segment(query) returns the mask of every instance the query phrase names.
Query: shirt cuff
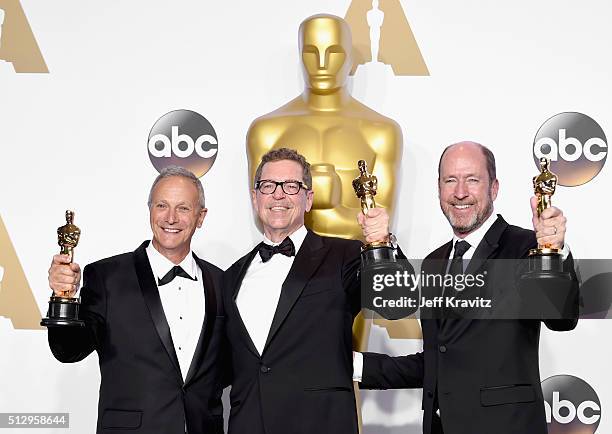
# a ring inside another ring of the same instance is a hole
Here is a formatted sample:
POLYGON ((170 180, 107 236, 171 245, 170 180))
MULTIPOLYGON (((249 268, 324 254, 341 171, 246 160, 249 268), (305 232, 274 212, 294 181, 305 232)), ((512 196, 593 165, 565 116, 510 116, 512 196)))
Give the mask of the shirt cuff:
POLYGON ((354 357, 353 360, 353 378, 352 376, 353 381, 360 382, 362 381, 363 367, 363 354, 359 352, 353 352, 354 357))
POLYGON ((570 251, 569 245, 566 243, 564 243, 564 245, 561 251, 562 259, 563 260, 567 259, 568 255, 569 255, 570 251))

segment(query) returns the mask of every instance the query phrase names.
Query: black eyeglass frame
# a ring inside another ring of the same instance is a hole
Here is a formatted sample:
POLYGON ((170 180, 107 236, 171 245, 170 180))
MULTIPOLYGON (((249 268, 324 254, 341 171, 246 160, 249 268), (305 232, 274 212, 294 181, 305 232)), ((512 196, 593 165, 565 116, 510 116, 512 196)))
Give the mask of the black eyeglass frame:
POLYGON ((276 181, 263 179, 265 180, 260 180, 255 183, 255 189, 259 191, 261 194, 268 195, 274 194, 280 185, 283 192, 288 195, 297 195, 302 189, 306 191, 310 190, 302 181, 294 180, 276 181), (261 191, 261 185, 264 183, 272 183, 276 185, 273 191, 269 193, 265 193, 261 191), (294 193, 290 193, 285 190, 285 183, 293 183, 298 185, 298 190, 294 193))

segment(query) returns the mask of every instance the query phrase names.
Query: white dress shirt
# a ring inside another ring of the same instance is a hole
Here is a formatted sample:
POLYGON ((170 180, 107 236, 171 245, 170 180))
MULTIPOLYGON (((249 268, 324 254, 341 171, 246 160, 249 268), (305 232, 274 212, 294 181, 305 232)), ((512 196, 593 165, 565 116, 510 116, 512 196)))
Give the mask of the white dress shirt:
MULTIPOLYGON (((188 275, 197 279, 196 281, 177 276, 169 283, 158 287, 160 297, 164 313, 170 329, 172 339, 178 359, 183 380, 186 378, 199 338, 203 325, 205 309, 205 300, 202 273, 193 256, 191 251, 179 265, 188 275)), ((157 284, 175 265, 155 249, 152 243, 145 249, 157 284)))
MULTIPOLYGON (((236 299, 236 303, 243 322, 254 344, 260 355, 262 354, 279 300, 283 284, 296 256, 289 257, 279 253, 272 256, 270 260, 264 263, 259 254, 255 255, 245 275, 236 299)), ((289 236, 294 245, 296 254, 302 245, 307 233, 306 227, 302 226, 289 236)), ((274 243, 264 236, 263 242, 273 246, 281 244, 274 243)))
MULTIPOLYGON (((476 249, 488 231, 497 219, 497 215, 493 212, 481 226, 463 238, 461 238, 454 234, 452 240, 452 247, 448 258, 453 258, 456 242, 463 240, 469 243, 470 245, 469 249, 463 254, 464 269, 466 269, 470 259, 472 258, 476 249)), ((446 268, 450 267, 450 260, 446 268)))

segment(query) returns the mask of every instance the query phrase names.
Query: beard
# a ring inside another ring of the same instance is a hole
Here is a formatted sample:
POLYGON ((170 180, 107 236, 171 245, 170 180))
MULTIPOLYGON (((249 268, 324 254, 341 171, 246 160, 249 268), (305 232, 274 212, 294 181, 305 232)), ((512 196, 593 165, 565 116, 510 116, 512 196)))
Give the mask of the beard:
POLYGON ((489 195, 482 209, 477 210, 469 216, 465 217, 457 217, 453 214, 452 209, 453 205, 458 205, 462 203, 458 202, 449 204, 440 203, 441 209, 443 213, 449 222, 454 232, 460 234, 467 234, 472 232, 480 227, 492 213, 493 209, 493 204, 492 197, 489 195))

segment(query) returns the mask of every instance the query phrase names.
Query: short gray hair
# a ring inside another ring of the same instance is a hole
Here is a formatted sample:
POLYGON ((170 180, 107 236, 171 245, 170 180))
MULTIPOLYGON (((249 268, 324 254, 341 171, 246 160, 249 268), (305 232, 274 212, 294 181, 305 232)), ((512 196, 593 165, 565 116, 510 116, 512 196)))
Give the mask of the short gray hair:
POLYGON ((192 181, 198 190, 199 204, 201 208, 205 208, 205 198, 203 186, 199 178, 190 171, 180 166, 171 165, 161 170, 161 171, 154 181, 150 189, 147 205, 150 209, 152 205, 152 196, 155 186, 163 179, 175 176, 182 177, 192 181))
POLYGON ((264 154, 256 170, 254 182, 254 187, 261 179, 261 175, 263 170, 263 166, 267 163, 285 160, 297 162, 302 168, 303 173, 302 176, 302 180, 307 189, 312 189, 312 178, 310 166, 305 157, 293 149, 283 147, 278 149, 273 149, 264 154))

